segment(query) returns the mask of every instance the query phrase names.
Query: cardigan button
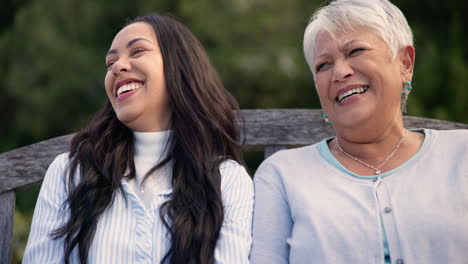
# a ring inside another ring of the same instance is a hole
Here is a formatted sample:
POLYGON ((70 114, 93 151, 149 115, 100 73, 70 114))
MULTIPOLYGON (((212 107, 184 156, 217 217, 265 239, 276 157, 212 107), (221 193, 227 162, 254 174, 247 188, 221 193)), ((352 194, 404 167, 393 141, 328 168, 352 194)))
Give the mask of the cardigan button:
POLYGON ((404 264, 404 263, 403 259, 397 259, 395 263, 398 264, 404 264))
MULTIPOLYGON (((392 208, 390 207, 386 207, 384 210, 385 213, 390 213, 392 210, 392 208)), ((404 262, 399 263, 398 261, 397 264, 401 264, 404 262)), ((399 260, 401 260, 400 258, 399 260)))

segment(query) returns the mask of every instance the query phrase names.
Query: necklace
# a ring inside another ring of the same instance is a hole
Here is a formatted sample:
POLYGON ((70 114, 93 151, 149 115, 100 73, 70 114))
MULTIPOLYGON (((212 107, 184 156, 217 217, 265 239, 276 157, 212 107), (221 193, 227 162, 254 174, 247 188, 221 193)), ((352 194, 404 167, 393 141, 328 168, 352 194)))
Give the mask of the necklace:
POLYGON ((344 154, 356 161, 374 170, 376 175, 379 175, 381 172, 380 168, 385 165, 390 158, 394 155, 399 148, 402 143, 405 139, 407 135, 407 133, 405 133, 395 148, 391 153, 379 166, 375 167, 361 160, 346 152, 341 148, 338 137, 336 137, 337 141, 337 145, 340 151, 344 154))

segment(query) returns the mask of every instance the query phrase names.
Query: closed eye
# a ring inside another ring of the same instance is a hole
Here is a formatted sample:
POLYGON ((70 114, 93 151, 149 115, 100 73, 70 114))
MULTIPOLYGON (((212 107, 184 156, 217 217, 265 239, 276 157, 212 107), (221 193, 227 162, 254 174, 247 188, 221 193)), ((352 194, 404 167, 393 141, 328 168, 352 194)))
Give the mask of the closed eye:
POLYGON ((325 70, 329 67, 330 63, 326 62, 322 63, 321 63, 317 65, 315 69, 316 69, 316 72, 319 72, 325 70))
POLYGON ((356 49, 352 49, 348 54, 350 56, 358 54, 358 53, 363 51, 366 49, 362 48, 354 48, 356 49))
POLYGON ((145 51, 145 49, 141 48, 137 48, 133 50, 132 49, 131 55, 133 56, 145 51))
POLYGON ((106 68, 110 69, 109 68, 114 64, 114 61, 109 61, 111 62, 108 62, 105 64, 106 68))

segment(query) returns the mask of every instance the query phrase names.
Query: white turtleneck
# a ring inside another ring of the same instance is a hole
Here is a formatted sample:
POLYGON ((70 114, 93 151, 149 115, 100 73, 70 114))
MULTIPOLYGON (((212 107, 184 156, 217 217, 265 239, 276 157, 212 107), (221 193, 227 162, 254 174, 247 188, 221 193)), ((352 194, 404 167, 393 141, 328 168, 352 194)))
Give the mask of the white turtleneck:
POLYGON ((161 132, 133 132, 134 138, 135 152, 134 161, 135 163, 136 177, 128 181, 128 185, 133 192, 138 195, 146 208, 149 209, 151 203, 154 197, 162 192, 166 192, 172 188, 171 183, 171 164, 169 163, 162 168, 152 173, 142 185, 144 179, 148 171, 164 159, 167 154, 165 148, 171 132, 169 131, 163 131, 161 132))

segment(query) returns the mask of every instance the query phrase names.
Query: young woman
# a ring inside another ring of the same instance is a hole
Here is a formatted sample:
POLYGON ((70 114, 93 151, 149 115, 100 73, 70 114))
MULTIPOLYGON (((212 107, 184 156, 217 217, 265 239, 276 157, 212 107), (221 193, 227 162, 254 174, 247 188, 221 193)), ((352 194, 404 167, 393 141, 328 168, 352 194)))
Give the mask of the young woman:
POLYGON ((167 16, 149 15, 136 18, 116 35, 106 57, 105 89, 109 99, 87 128, 73 138, 69 153, 58 156, 48 169, 38 199, 23 263, 247 263, 251 240, 251 225, 253 202, 253 187, 250 177, 242 166, 238 128, 234 111, 238 108, 236 102, 223 87, 200 43, 182 24, 167 16))

